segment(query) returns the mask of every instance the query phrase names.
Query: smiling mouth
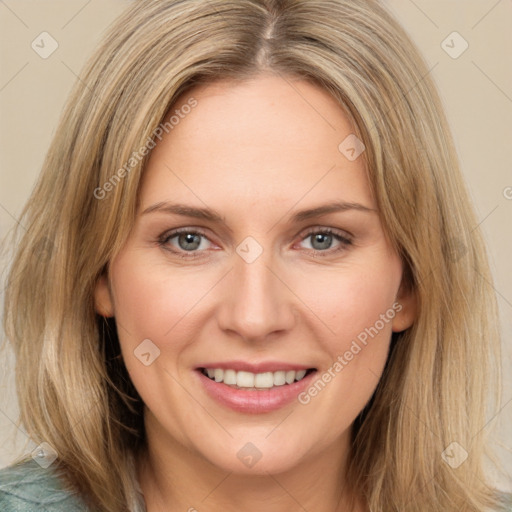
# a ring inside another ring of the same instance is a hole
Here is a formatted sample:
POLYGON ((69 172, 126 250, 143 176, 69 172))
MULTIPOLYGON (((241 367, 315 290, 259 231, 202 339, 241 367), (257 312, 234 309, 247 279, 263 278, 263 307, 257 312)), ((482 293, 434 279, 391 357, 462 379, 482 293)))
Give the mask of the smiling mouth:
POLYGON ((237 371, 233 369, 209 368, 199 368, 198 370, 205 376, 218 383, 222 383, 234 389, 251 390, 266 390, 287 386, 300 381, 313 372, 317 371, 314 367, 306 370, 281 370, 273 372, 254 373, 246 371, 237 371))

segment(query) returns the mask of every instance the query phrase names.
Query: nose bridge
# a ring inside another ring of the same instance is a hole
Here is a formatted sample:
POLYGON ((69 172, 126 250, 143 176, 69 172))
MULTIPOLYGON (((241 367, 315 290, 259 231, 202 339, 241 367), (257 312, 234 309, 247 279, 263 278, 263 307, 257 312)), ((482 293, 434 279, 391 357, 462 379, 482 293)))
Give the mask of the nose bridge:
POLYGON ((293 325, 294 319, 291 293, 279 277, 271 250, 263 250, 262 246, 252 238, 249 237, 237 246, 237 254, 233 255, 233 263, 234 267, 226 284, 228 288, 226 296, 219 319, 222 328, 236 332, 247 340, 253 340, 262 339, 273 332, 289 329, 293 325))

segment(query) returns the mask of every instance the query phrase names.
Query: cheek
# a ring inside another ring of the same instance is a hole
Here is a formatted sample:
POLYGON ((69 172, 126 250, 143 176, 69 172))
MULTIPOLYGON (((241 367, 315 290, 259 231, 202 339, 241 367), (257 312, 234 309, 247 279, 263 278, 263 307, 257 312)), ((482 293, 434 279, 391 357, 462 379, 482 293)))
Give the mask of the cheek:
MULTIPOLYGON (((363 408, 371 396, 379 380, 387 358, 392 331, 392 322, 401 307, 396 301, 396 295, 399 287, 401 274, 401 264, 397 257, 370 264, 351 267, 320 279, 315 280, 315 288, 309 288, 309 300, 314 302, 314 310, 326 328, 316 331, 326 333, 316 338, 327 356, 317 378, 302 397, 301 403, 305 404, 316 403, 319 408, 321 403, 329 402, 332 406, 325 409, 337 424, 346 426, 347 419, 352 421, 363 408), (315 296, 311 293, 312 289, 319 291, 315 296)), ((305 294, 308 287, 304 287, 301 292, 305 294)))
POLYGON ((124 331, 123 341, 130 339, 131 343, 139 343, 146 338, 158 340, 164 340, 171 331, 174 333, 179 331, 181 321, 190 311, 193 306, 204 294, 204 284, 200 287, 200 280, 191 273, 187 275, 177 273, 163 266, 161 262, 154 262, 149 258, 137 257, 137 253, 118 256, 110 278, 115 285, 113 289, 116 321, 124 331))
MULTIPOLYGON (((170 375, 178 375, 181 370, 180 364, 183 351, 189 343, 191 334, 187 320, 193 306, 200 299, 201 291, 192 282, 195 277, 177 279, 175 273, 162 269, 161 265, 147 258, 137 257, 136 250, 118 256, 111 268, 111 278, 114 303, 114 313, 124 362, 134 384, 146 404, 150 404, 157 396, 155 389, 174 388, 170 375), (174 274, 173 278, 168 277, 174 274)), ((171 395, 166 399, 173 400, 171 395)))
POLYGON ((378 321, 377 329, 391 333, 391 321, 397 312, 393 308, 400 282, 401 272, 401 265, 398 259, 389 259, 384 262, 378 262, 356 265, 323 274, 319 273, 301 281, 301 285, 297 294, 303 298, 305 302, 324 325, 327 336, 322 337, 331 347, 330 353, 334 349, 343 348, 348 341, 355 339, 378 321), (387 317, 384 319, 385 327, 379 320, 383 314, 387 317))
POLYGON ((197 279, 192 274, 178 278, 179 274, 146 257, 142 259, 134 249, 119 254, 111 268, 111 278, 114 303, 114 311, 124 363, 132 381, 146 406, 152 411, 160 411, 159 415, 168 415, 166 422, 176 438, 184 440, 182 433, 187 429, 179 427, 179 422, 173 415, 173 411, 187 408, 190 401, 188 396, 177 382, 181 379, 183 350, 190 344, 191 334, 187 320, 193 306, 205 292, 197 288, 197 279), (169 404, 162 413, 162 403, 169 404), (144 353, 149 353, 148 360, 144 361, 144 353), (190 281, 196 281, 195 285, 190 281))

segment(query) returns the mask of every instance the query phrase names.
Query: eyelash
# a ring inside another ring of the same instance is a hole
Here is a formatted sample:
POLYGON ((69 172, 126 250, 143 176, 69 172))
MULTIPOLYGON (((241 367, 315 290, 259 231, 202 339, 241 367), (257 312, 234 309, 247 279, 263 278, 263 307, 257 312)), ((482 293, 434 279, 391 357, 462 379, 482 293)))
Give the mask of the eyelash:
MULTIPOLYGON (((200 251, 189 251, 170 249, 168 245, 169 241, 180 234, 184 233, 201 236, 209 240, 205 233, 198 229, 180 228, 170 232, 166 232, 159 236, 156 243, 161 247, 171 252, 181 258, 188 259, 194 259, 202 256, 200 251)), ((334 249, 321 250, 309 249, 308 251, 320 256, 321 257, 326 257, 342 251, 352 244, 352 240, 336 232, 330 228, 315 228, 304 235, 301 239, 301 241, 305 240, 310 237, 317 234, 323 234, 330 235, 340 242, 340 245, 334 249)))

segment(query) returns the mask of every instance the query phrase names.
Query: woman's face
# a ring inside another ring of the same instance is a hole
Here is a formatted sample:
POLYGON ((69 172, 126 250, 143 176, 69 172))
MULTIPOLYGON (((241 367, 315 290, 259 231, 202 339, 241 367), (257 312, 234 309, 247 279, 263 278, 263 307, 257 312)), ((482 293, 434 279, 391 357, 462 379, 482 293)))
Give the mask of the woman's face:
POLYGON ((132 380, 145 403, 148 438, 153 447, 170 446, 229 471, 241 473, 281 472, 321 456, 341 460, 348 445, 351 424, 369 400, 377 384, 386 361, 392 331, 400 331, 411 325, 414 313, 413 300, 401 290, 402 263, 385 236, 366 175, 363 155, 349 120, 328 93, 306 82, 262 75, 242 84, 219 82, 194 89, 180 98, 170 115, 179 109, 170 129, 152 151, 141 185, 138 215, 128 241, 111 264, 108 283, 103 277, 96 287, 97 311, 116 318, 123 357, 132 380))

